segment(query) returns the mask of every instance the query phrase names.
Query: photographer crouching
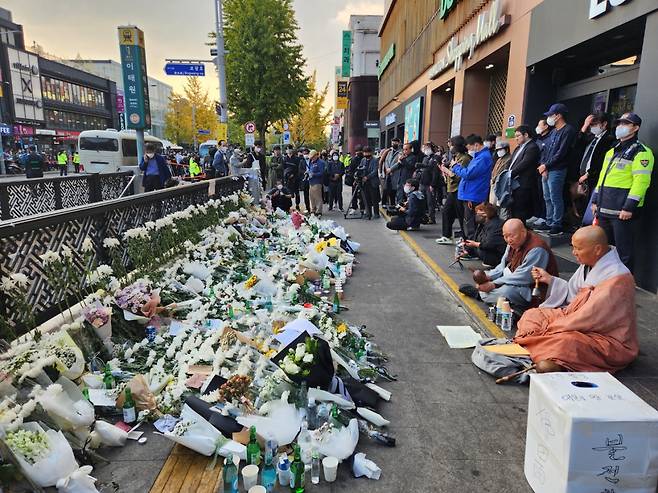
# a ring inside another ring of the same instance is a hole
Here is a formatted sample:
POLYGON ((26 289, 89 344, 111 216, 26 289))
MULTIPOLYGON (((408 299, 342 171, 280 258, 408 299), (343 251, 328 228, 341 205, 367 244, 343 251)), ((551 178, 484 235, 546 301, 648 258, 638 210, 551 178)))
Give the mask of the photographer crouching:
POLYGON ((415 179, 409 179, 405 181, 404 192, 406 196, 406 201, 396 207, 396 211, 391 211, 391 214, 398 214, 386 224, 388 229, 395 230, 419 230, 422 221, 426 213, 426 200, 424 195, 419 189, 419 182, 415 179))

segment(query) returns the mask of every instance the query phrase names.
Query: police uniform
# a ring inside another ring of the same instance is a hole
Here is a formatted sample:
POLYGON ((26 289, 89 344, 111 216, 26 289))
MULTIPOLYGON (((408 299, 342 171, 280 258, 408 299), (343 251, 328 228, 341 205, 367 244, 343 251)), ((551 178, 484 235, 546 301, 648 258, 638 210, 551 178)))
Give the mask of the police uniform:
POLYGON ((615 146, 606 153, 598 182, 593 194, 592 203, 597 206, 597 218, 601 227, 605 230, 610 242, 616 245, 620 258, 627 267, 632 270, 634 248, 633 241, 632 220, 637 218, 644 203, 646 192, 649 187, 654 164, 654 157, 651 149, 639 141, 636 136, 624 142, 618 141, 615 146), (622 210, 633 213, 631 220, 620 220, 619 215, 622 210))

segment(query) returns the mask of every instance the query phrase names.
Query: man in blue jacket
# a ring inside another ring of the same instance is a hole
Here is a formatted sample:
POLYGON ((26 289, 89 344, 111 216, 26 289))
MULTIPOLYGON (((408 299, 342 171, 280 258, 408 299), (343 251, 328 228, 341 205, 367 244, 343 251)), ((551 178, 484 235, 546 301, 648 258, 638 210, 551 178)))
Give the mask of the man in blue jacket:
POLYGON ((476 227, 475 222, 475 207, 486 200, 488 196, 493 162, 490 150, 484 146, 482 138, 474 133, 465 138, 468 152, 472 159, 466 168, 456 163, 450 169, 442 165, 442 170, 449 176, 457 175, 461 178, 458 189, 458 199, 464 203, 464 238, 470 240, 474 239, 476 227))
POLYGON ((164 185, 171 177, 171 172, 163 156, 157 153, 154 143, 146 143, 145 148, 145 154, 142 161, 138 166, 143 173, 143 184, 145 192, 162 189, 164 185))

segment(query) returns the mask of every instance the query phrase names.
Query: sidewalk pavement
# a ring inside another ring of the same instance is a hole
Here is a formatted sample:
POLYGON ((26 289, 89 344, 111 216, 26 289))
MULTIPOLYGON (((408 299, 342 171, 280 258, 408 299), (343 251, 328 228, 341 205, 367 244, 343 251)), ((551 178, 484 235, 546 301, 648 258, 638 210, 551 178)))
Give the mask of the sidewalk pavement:
MULTIPOLYGON (((464 271, 449 266, 454 260, 454 245, 437 245, 434 240, 441 236, 441 215, 437 212, 437 225, 423 225, 419 231, 400 233, 405 242, 426 264, 438 268, 437 275, 452 288, 453 293, 471 313, 483 329, 488 330, 491 335, 497 337, 508 336, 487 320, 488 309, 485 304, 466 297, 457 292, 458 286, 465 283, 473 283, 469 268, 484 268, 479 261, 463 261, 464 271)), ((636 302, 638 317, 638 334, 641 352, 635 362, 615 376, 654 408, 658 408, 658 327, 656 323, 658 319, 658 299, 655 294, 637 288, 636 293, 636 302)), ((574 273, 578 266, 567 243, 553 249, 556 256, 561 277, 567 279, 574 273)))

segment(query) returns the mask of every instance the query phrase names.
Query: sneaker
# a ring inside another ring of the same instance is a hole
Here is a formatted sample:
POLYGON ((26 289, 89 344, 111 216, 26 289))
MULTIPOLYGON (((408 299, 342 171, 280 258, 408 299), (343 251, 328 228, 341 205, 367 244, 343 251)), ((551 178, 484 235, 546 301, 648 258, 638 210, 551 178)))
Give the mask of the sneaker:
POLYGON ((531 227, 533 226, 540 221, 540 218, 534 216, 526 220, 526 226, 531 227))
POLYGON ((420 230, 420 226, 415 226, 417 227, 409 227, 408 226, 407 231, 418 231, 420 230))
POLYGON ((453 244, 453 240, 444 236, 441 237, 435 240, 436 243, 440 245, 451 245, 453 244))
POLYGON ((535 231, 546 232, 552 231, 550 230, 554 228, 552 228, 546 224, 541 224, 537 225, 535 225, 531 228, 535 231))
POLYGON ((563 232, 562 228, 558 227, 552 227, 549 232, 549 236, 554 237, 560 236, 564 233, 563 232))
POLYGON ((474 286, 470 284, 464 284, 459 287, 460 294, 461 293, 466 296, 477 300, 480 300, 480 295, 478 289, 474 286))

